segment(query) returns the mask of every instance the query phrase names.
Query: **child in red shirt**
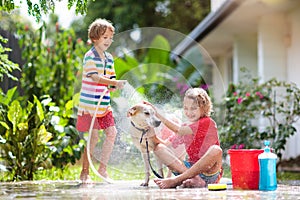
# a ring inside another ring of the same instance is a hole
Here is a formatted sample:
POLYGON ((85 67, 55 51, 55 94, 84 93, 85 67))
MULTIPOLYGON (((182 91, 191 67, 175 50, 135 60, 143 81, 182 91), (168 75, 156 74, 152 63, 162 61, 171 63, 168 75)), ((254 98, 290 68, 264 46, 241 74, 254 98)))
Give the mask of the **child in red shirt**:
MULTIPOLYGON (((154 151, 157 157, 174 172, 177 176, 164 179, 155 179, 154 181, 161 189, 177 187, 181 185, 184 187, 204 187, 211 183, 216 183, 220 180, 222 173, 221 174, 222 162, 222 150, 220 146, 216 124, 210 116, 212 109, 212 102, 206 91, 200 88, 192 88, 187 90, 183 101, 183 110, 189 122, 182 125, 179 125, 168 119, 158 112, 159 110, 154 107, 157 116, 166 126, 177 134, 173 139, 170 139, 174 148, 175 147, 180 144, 184 144, 188 155, 188 160, 183 162, 178 159, 164 144, 158 144, 154 151)), ((147 102, 144 103, 152 105, 147 102)))

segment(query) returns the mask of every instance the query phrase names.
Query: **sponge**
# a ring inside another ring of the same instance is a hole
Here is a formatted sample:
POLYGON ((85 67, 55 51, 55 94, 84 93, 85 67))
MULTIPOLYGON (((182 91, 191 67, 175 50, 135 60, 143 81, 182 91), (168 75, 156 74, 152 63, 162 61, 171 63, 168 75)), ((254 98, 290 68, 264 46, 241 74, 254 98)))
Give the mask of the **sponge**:
POLYGON ((212 191, 216 191, 225 190, 227 189, 227 184, 208 184, 208 190, 212 191))

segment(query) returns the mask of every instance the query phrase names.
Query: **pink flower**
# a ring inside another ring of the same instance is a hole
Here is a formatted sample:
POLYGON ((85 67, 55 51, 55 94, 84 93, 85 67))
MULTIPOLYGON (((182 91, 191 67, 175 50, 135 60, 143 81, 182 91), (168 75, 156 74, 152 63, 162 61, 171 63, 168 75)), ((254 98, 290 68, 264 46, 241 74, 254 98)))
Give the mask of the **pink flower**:
POLYGON ((241 104, 243 100, 244 99, 240 97, 237 99, 237 103, 240 104, 241 104))
POLYGON ((230 149, 244 149, 245 148, 245 144, 235 144, 231 146, 230 149))
POLYGON ((233 94, 234 96, 238 96, 236 95, 239 93, 235 92, 233 94))
POLYGON ((185 91, 189 89, 189 85, 186 85, 188 84, 178 82, 176 85, 176 86, 179 90, 180 91, 180 95, 184 95, 184 93, 187 92, 185 91))
POLYGON ((209 86, 208 84, 202 84, 200 87, 205 90, 208 90, 209 86))
POLYGON ((176 78, 175 76, 173 79, 174 82, 177 82, 178 80, 177 76, 176 78))
POLYGON ((259 96, 260 100, 261 99, 265 97, 259 92, 254 93, 258 96, 259 96))
POLYGON ((245 94, 248 98, 250 95, 250 93, 248 92, 245 94))

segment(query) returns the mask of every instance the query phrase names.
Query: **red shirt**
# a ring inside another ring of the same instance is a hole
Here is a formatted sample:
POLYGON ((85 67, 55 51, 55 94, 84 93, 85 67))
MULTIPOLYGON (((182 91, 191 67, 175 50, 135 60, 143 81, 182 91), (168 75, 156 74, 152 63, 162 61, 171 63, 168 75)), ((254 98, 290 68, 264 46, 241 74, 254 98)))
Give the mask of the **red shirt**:
POLYGON ((210 146, 215 145, 220 145, 216 123, 215 124, 214 120, 209 117, 203 117, 198 120, 198 121, 188 125, 192 130, 193 134, 178 136, 178 135, 171 140, 174 148, 175 148, 180 144, 184 143, 185 145, 186 151, 189 157, 188 161, 194 164, 195 163, 204 155, 210 146))

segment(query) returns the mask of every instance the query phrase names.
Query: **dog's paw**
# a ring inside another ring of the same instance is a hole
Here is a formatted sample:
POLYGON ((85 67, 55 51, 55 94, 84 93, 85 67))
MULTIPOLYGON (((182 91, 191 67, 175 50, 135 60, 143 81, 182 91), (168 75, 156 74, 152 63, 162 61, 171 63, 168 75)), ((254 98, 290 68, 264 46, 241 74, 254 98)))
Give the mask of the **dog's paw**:
POLYGON ((143 183, 139 186, 148 187, 148 183, 143 183))

